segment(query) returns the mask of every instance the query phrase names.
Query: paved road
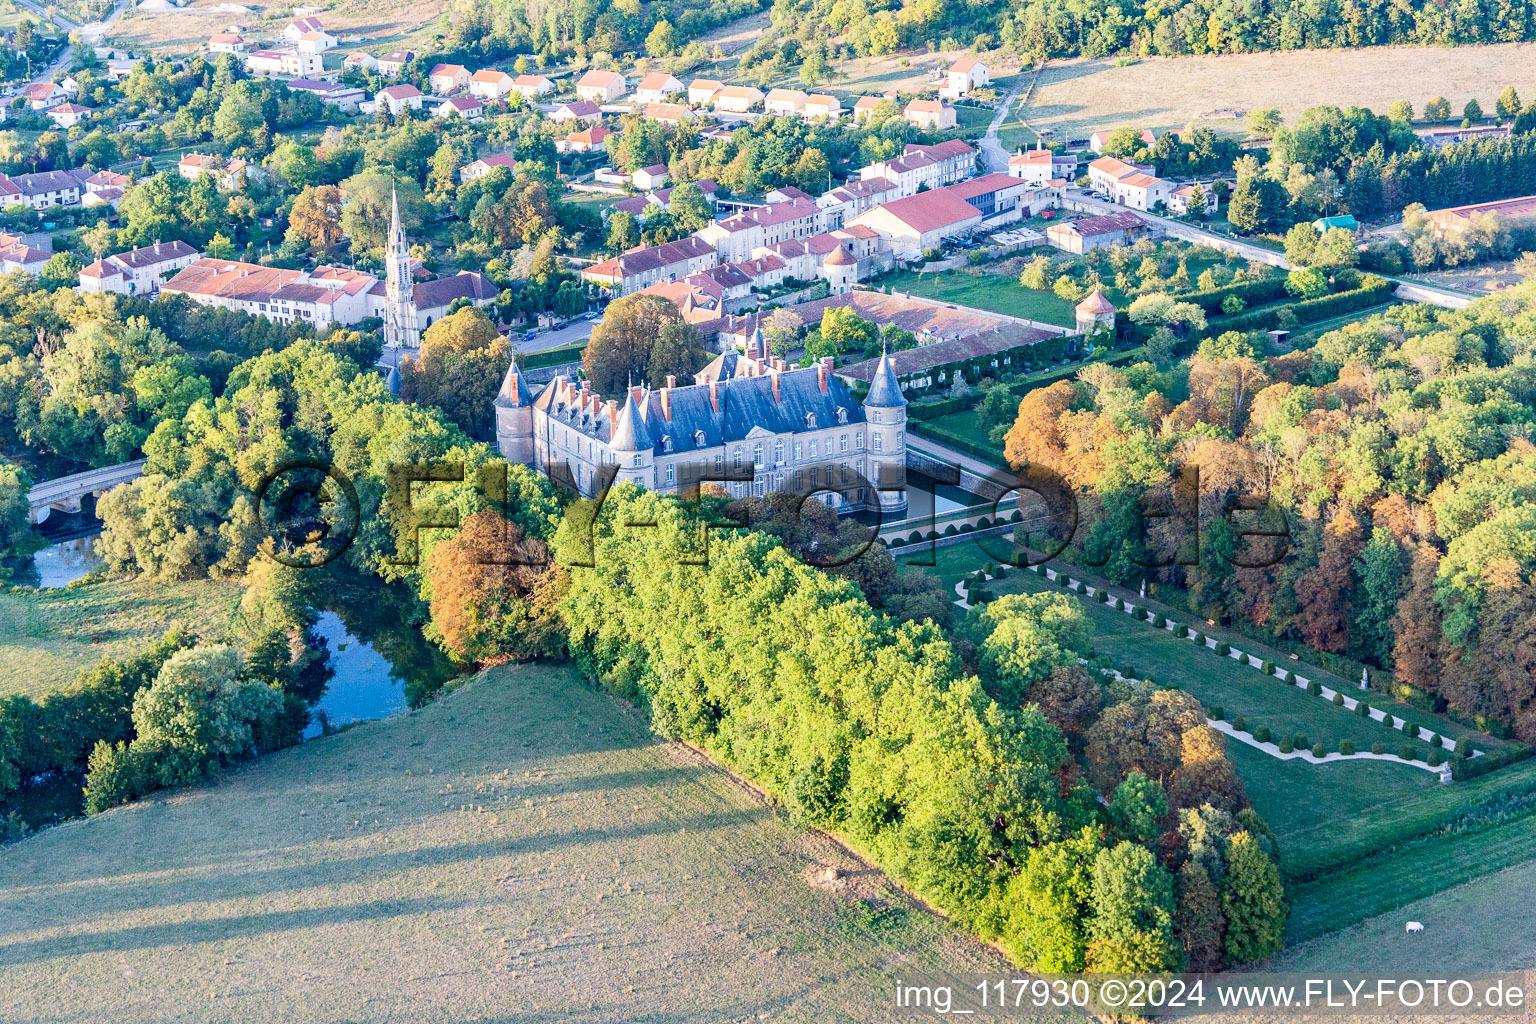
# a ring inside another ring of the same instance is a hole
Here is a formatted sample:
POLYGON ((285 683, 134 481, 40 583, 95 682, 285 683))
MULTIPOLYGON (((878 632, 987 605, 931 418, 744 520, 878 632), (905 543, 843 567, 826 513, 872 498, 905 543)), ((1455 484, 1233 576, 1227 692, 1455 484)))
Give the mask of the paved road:
POLYGON ((528 354, 539 352, 585 342, 590 336, 597 321, 589 321, 579 318, 569 323, 563 330, 542 332, 532 341, 521 341, 519 336, 512 339, 512 346, 515 350, 528 354))
POLYGON ((33 507, 82 495, 93 491, 107 488, 142 475, 146 460, 141 459, 118 465, 94 469, 71 475, 37 483, 28 493, 29 502, 33 507))
POLYGON ((1007 93, 1000 104, 994 117, 980 142, 980 146, 984 167, 988 172, 1007 173, 1009 155, 998 140, 998 133, 1012 108, 1018 94, 1026 87, 1026 83, 1020 82, 1007 93))

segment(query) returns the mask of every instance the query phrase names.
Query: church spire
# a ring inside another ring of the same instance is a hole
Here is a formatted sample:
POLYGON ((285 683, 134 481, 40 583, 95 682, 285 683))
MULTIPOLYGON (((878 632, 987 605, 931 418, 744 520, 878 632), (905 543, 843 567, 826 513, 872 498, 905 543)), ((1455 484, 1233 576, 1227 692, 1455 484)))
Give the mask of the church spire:
POLYGON ((392 189, 391 204, 391 219, 385 254, 386 265, 384 321, 383 330, 385 346, 390 348, 415 347, 419 337, 415 322, 414 292, 409 248, 400 218, 397 189, 392 189))

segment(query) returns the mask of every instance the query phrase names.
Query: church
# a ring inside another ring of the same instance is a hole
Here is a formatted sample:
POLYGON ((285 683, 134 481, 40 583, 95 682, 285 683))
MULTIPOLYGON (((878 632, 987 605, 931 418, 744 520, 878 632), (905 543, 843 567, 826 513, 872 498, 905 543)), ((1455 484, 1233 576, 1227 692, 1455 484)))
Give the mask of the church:
POLYGON ((830 357, 805 368, 789 368, 784 361, 767 356, 761 334, 755 334, 745 354, 726 352, 683 386, 670 376, 661 388, 629 387, 620 401, 603 399, 584 382, 557 375, 535 397, 514 360, 493 403, 498 447, 504 457, 573 483, 581 495, 592 496, 603 487, 606 472, 615 474, 613 483, 628 482, 663 493, 677 493, 714 477, 733 497, 759 496, 776 491, 809 494, 841 513, 878 509, 887 517, 905 512, 906 402, 888 359, 883 356, 867 396, 860 403, 833 372, 830 357))
POLYGON ((419 347, 422 332, 444 316, 455 301, 464 298, 476 306, 485 306, 496 299, 498 291, 485 275, 465 270, 453 276, 420 281, 413 280, 415 266, 400 219, 397 194, 392 193, 391 224, 387 241, 385 279, 370 290, 370 294, 383 299, 378 311, 383 321, 383 342, 386 350, 414 349, 419 347))

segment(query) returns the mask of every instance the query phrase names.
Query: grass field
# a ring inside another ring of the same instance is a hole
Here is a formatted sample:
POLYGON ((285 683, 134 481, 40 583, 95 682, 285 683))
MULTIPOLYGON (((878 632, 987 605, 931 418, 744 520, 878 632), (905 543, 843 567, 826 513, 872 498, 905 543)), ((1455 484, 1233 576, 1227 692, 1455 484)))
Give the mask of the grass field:
POLYGON ((81 671, 108 657, 121 657, 136 653, 177 624, 206 636, 221 636, 238 609, 241 591, 236 584, 208 581, 167 584, 140 579, 126 579, 75 587, 43 590, 16 589, 0 593, 0 696, 16 693, 38 695, 71 683, 81 671))
POLYGON ((1025 288, 1014 278, 994 273, 961 270, 927 274, 900 272, 881 279, 880 283, 895 290, 999 313, 1065 326, 1073 325, 1073 304, 1058 297, 1052 292, 1025 288))
MULTIPOLYGON (((322 17, 327 30, 341 37, 340 53, 360 45, 378 54, 405 43, 420 45, 440 34, 439 20, 444 10, 443 5, 425 0, 342 0, 324 10, 322 17)), ((108 35, 113 43, 141 50, 188 53, 205 45, 210 34, 223 30, 233 17, 224 0, 197 0, 172 12, 128 10, 108 35)), ((278 40, 293 6, 280 0, 243 0, 250 13, 234 15, 248 41, 278 40)))
POLYGON ((0 852, 0 1019, 17 1022, 52 1020, 476 1021, 876 1020, 894 975, 925 969, 1004 970, 998 957, 916 906, 826 838, 794 827, 728 776, 649 733, 636 713, 557 667, 495 669, 414 715, 369 723, 253 763, 214 784, 51 829, 0 852), (827 865, 846 870, 834 884, 820 880, 827 865))
MULTIPOLYGON (((1388 47, 1204 57, 1144 58, 1120 68, 1110 59, 1059 62, 1045 68, 1024 115, 1032 126, 1054 128, 1057 140, 1085 137, 1092 131, 1128 124, 1161 129, 1181 128, 1194 118, 1219 108, 1246 111, 1274 107, 1291 123, 1305 108, 1325 104, 1366 106, 1383 115, 1395 99, 1409 99, 1419 112, 1434 95, 1444 95, 1457 112, 1474 96, 1487 111, 1504 87, 1536 78, 1536 45, 1503 44, 1499 45, 1424 48, 1388 47)), ((1229 119, 1202 122, 1220 132, 1242 131, 1243 122, 1229 119)))

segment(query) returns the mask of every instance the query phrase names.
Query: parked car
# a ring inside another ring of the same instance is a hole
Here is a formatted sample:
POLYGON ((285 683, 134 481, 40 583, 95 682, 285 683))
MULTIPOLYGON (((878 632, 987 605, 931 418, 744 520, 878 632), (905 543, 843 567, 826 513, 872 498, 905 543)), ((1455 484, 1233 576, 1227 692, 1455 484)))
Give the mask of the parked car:
POLYGON ((597 311, 589 311, 583 314, 583 319, 590 321, 595 321, 600 319, 601 314, 597 311))
POLYGON ((551 330, 557 331, 562 330, 567 327, 567 322, 563 320, 556 320, 551 325, 551 330))
POLYGON ((532 341, 537 339, 537 331, 530 330, 524 334, 523 339, 525 341, 532 341))

